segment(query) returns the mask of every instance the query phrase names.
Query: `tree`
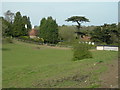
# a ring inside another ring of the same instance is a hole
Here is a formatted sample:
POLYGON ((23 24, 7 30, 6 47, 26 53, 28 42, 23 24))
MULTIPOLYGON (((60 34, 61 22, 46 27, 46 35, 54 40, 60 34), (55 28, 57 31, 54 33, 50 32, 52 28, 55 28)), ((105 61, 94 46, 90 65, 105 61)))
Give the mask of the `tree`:
POLYGON ((13 32, 12 32, 14 37, 17 37, 27 35, 24 33, 26 29, 25 30, 25 26, 23 20, 23 19, 20 12, 17 12, 15 16, 14 22, 13 25, 13 32))
POLYGON ((66 21, 70 22, 68 21, 77 22, 78 26, 77 25, 78 31, 79 31, 81 27, 81 23, 85 22, 89 22, 89 19, 86 18, 82 16, 73 16, 64 21, 66 21))
POLYGON ((115 24, 105 24, 102 26, 97 26, 91 33, 91 40, 95 42, 102 43, 111 44, 118 43, 119 31, 118 33, 117 25, 115 24))
POLYGON ((46 42, 51 43, 57 43, 58 39, 58 26, 55 19, 54 21, 52 17, 48 17, 47 19, 45 18, 42 19, 40 23, 40 32, 39 36, 45 40, 46 42))
POLYGON ((42 18, 41 23, 40 21, 40 25, 39 28, 40 26, 40 31, 39 35, 40 37, 45 39, 46 40, 47 39, 45 33, 46 35, 46 22, 47 22, 46 18, 42 18))
POLYGON ((4 13, 5 17, 5 21, 6 19, 9 23, 13 23, 14 19, 14 13, 13 13, 9 10, 4 13))
POLYGON ((59 36, 60 40, 68 41, 72 41, 75 40, 76 36, 74 32, 76 31, 76 30, 74 26, 60 26, 59 29, 59 36))
POLYGON ((0 17, 0 19, 2 30, 2 36, 4 37, 13 35, 12 34, 12 24, 10 23, 2 17, 0 17))
POLYGON ((24 35, 28 35, 28 31, 31 29, 31 25, 30 18, 26 16, 24 16, 23 15, 22 20, 24 24, 25 27, 26 25, 25 29, 26 28, 24 32, 23 31, 24 35))

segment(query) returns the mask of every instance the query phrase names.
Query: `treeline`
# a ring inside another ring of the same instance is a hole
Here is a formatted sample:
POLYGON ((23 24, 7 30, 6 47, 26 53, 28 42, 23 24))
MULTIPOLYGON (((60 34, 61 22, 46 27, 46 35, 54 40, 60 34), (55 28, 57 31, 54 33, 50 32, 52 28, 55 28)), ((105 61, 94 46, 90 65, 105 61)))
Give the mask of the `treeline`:
MULTIPOLYGON (((84 33, 86 36, 90 37, 90 41, 95 42, 97 44, 99 44, 108 45, 106 44, 111 45, 109 44, 114 45, 118 45, 119 41, 120 29, 120 22, 117 26, 117 24, 106 24, 99 26, 82 26, 80 30, 80 32, 84 33)), ((72 41, 76 40, 76 34, 73 32, 77 31, 76 26, 70 26, 62 25, 64 26, 60 26, 59 29, 59 35, 60 39, 62 39, 63 41, 74 42, 72 41)), ((79 41, 84 41, 80 39, 79 39, 79 41)))
MULTIPOLYGON (((5 17, 0 17, 0 19, 2 22, 2 36, 5 37, 14 37, 19 38, 19 37, 26 40, 26 39, 29 40, 28 36, 28 32, 32 29, 32 24, 31 26, 30 18, 26 16, 22 16, 20 12, 18 12, 14 15, 11 11, 7 11, 5 14, 5 17), (28 37, 26 37, 27 35, 28 37)), ((42 37, 43 40, 44 38, 44 43, 57 43, 58 41, 58 24, 56 23, 56 19, 55 21, 50 15, 50 17, 46 18, 48 19, 44 18, 40 21, 40 24, 38 28, 38 33, 37 37, 40 37, 40 41, 42 37)), ((38 39, 37 41, 39 41, 38 39)), ((35 40, 36 42, 36 39, 35 40)))
MULTIPOLYGON (((119 28, 118 30, 118 25, 114 24, 105 24, 101 26, 98 26, 90 32, 91 38, 91 40, 98 43, 109 44, 116 44, 116 46, 119 42, 119 38, 118 40, 120 33, 119 29, 120 30, 119 28)), ((119 24, 120 26, 120 23, 119 24)))
MULTIPOLYGON (((81 26, 81 22, 85 22, 87 21, 85 20, 90 21, 84 17, 77 16, 75 17, 68 18, 67 21, 71 21, 76 22, 79 24, 76 26, 66 26, 68 25, 58 26, 58 25, 55 19, 54 19, 50 16, 51 17, 44 18, 43 17, 41 21, 40 19, 40 25, 35 27, 38 31, 38 35, 37 37, 44 39, 44 43, 50 43, 55 44, 59 42, 66 42, 81 41, 81 38, 76 38, 76 30, 78 32, 84 33, 84 35, 90 37, 90 41, 92 41, 99 44, 118 44, 119 40, 118 39, 120 32, 120 22, 117 26, 117 24, 106 24, 99 26, 81 26)), ((28 34, 28 33, 32 28, 31 21, 30 23, 30 18, 27 16, 22 16, 20 12, 15 13, 15 14, 8 10, 5 14, 5 17, 0 17, 0 19, 2 22, 2 33, 3 37, 18 37, 25 36, 29 37, 28 34)), ((37 41, 39 41, 38 39, 37 41)))
POLYGON ((9 15, 9 16, 6 17, 8 18, 4 17, 6 18, 0 17, 0 20, 2 20, 2 35, 3 37, 10 36, 15 37, 24 36, 28 35, 28 31, 31 29, 31 25, 30 18, 26 16, 22 16, 20 12, 17 12, 14 16, 13 18, 9 18, 10 15, 11 14, 13 15, 13 13, 9 11, 10 12, 7 11, 5 16, 8 15, 9 15), (13 19, 14 17, 14 21, 13 19))

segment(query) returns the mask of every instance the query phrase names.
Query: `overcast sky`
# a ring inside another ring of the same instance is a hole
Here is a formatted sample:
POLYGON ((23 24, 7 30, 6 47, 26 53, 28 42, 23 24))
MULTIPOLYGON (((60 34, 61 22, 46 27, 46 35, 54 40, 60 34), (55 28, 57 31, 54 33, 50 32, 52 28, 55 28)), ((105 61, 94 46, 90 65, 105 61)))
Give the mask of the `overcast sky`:
POLYGON ((116 2, 3 2, 2 5, 2 13, 0 13, 1 16, 2 14, 8 10, 10 10, 15 13, 18 11, 20 11, 22 15, 26 15, 30 17, 31 23, 34 25, 39 25, 41 19, 44 17, 52 16, 56 20, 59 25, 64 25, 62 24, 69 25, 74 25, 77 23, 67 22, 64 20, 68 18, 68 17, 75 16, 84 16, 90 20, 90 22, 89 23, 85 23, 82 25, 103 25, 105 23, 109 23, 109 24, 113 23, 117 23, 118 21, 118 3, 116 2))

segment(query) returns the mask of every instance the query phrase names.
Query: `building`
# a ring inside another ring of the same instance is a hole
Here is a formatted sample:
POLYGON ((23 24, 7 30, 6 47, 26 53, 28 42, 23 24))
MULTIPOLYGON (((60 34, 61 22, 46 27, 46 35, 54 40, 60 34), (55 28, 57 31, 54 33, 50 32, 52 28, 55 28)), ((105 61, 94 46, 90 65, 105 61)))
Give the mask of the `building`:
POLYGON ((36 38, 38 33, 38 31, 34 29, 30 30, 28 33, 30 38, 36 38))

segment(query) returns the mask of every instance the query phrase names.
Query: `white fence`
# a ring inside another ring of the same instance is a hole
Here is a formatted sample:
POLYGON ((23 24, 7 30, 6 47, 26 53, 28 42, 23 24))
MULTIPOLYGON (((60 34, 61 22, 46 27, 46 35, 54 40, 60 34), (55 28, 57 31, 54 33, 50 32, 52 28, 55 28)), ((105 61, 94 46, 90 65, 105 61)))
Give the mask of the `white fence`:
POLYGON ((116 46, 97 46, 96 49, 99 50, 109 50, 114 51, 118 51, 118 47, 116 46))

